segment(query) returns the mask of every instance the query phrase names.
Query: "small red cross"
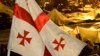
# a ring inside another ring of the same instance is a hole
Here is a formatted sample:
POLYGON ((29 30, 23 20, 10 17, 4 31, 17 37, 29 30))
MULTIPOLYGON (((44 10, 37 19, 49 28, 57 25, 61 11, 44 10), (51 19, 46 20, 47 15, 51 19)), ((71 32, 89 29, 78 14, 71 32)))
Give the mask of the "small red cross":
POLYGON ((29 32, 24 30, 24 36, 22 36, 22 35, 18 33, 18 34, 17 38, 21 38, 22 39, 20 43, 20 45, 23 45, 24 46, 25 39, 29 44, 32 38, 27 37, 27 36, 29 33, 29 32))
POLYGON ((59 48, 60 47, 63 49, 65 45, 66 44, 62 44, 62 41, 65 39, 61 38, 60 39, 59 43, 56 39, 52 42, 55 44, 57 44, 57 47, 56 45, 55 50, 57 50, 58 52, 59 48))

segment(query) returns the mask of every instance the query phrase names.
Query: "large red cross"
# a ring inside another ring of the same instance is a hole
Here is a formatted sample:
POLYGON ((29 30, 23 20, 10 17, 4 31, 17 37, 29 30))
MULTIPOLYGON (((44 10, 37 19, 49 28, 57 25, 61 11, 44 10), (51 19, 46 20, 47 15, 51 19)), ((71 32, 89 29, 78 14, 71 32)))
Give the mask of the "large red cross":
POLYGON ((24 36, 22 36, 22 35, 18 33, 18 34, 17 38, 21 38, 22 39, 20 43, 20 45, 23 45, 24 47, 24 43, 26 40, 29 44, 32 38, 27 37, 27 36, 29 33, 29 32, 24 30, 24 36))
POLYGON ((64 40, 61 36, 60 41, 57 41, 56 39, 52 42, 55 44, 57 44, 57 47, 56 45, 55 50, 59 51, 59 47, 61 47, 63 49, 65 45, 66 44, 62 44, 63 39, 64 40))

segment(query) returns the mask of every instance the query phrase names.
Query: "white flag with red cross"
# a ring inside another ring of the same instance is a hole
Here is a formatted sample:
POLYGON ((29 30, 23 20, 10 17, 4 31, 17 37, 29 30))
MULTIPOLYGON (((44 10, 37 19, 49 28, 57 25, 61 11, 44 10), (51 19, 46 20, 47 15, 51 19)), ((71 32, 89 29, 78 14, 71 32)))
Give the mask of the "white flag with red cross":
POLYGON ((19 54, 23 56, 51 56, 51 55, 48 51, 43 43, 41 38, 40 37, 40 36, 37 31, 34 27, 34 23, 32 18, 30 14, 30 12, 28 8, 28 5, 27 0, 16 0, 15 5, 13 19, 12 23, 11 32, 8 45, 8 50, 12 51, 19 54))
POLYGON ((50 52, 52 55, 53 56, 78 56, 82 50, 86 45, 87 44, 83 42, 75 38, 74 38, 68 34, 67 34, 60 29, 59 28, 56 24, 55 24, 49 19, 48 18, 46 15, 38 5, 35 0, 28 0, 28 6, 30 11, 35 24, 36 28, 40 34, 43 40, 43 41, 47 48, 50 52))

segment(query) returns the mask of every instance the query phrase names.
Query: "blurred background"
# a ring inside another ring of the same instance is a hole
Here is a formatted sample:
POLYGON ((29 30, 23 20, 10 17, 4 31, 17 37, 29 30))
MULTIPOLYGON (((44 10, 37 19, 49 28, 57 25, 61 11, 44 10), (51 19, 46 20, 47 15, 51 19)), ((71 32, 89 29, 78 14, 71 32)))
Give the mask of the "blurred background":
MULTIPOLYGON (((82 52, 80 56, 100 56, 100 0, 36 0, 39 5, 52 21, 59 26, 60 30, 61 29, 72 36, 79 39, 80 40, 86 42, 88 45, 88 50, 86 49, 85 51, 90 51, 86 53, 82 52)), ((0 0, 0 56, 7 56, 7 45, 9 38, 10 31, 12 20, 14 6, 15 0, 0 0)))

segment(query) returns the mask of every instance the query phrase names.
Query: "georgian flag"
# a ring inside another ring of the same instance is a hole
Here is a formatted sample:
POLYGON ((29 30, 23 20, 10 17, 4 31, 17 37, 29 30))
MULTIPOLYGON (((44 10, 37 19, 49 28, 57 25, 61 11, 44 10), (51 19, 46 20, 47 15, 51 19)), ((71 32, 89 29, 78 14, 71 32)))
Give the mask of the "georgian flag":
POLYGON ((23 56, 51 56, 51 55, 48 51, 43 43, 41 38, 40 37, 40 36, 34 27, 34 24, 32 18, 30 14, 30 12, 28 8, 28 5, 27 0, 16 0, 14 11, 14 14, 12 23, 11 32, 8 45, 8 50, 12 51, 19 54, 23 56))
POLYGON ((43 40, 43 41, 47 48, 50 52, 52 55, 53 56, 78 56, 82 50, 86 45, 85 43, 75 38, 74 38, 68 34, 67 34, 61 30, 60 31, 59 27, 50 20, 48 18, 46 15, 41 9, 38 5, 35 0, 28 0, 28 6, 32 16, 35 23, 36 28, 40 34, 43 40))

